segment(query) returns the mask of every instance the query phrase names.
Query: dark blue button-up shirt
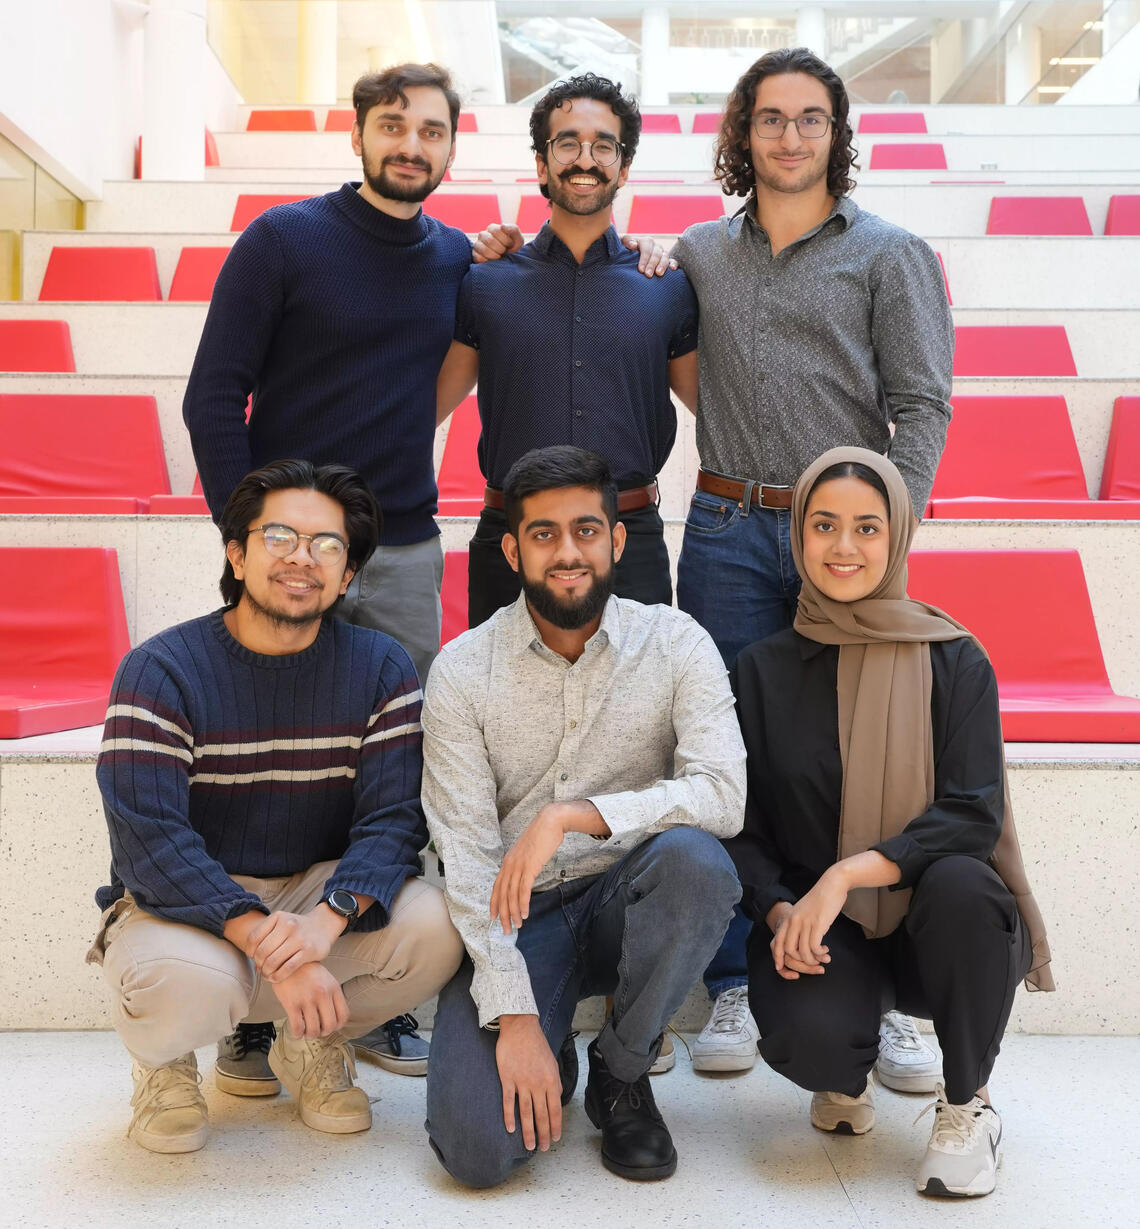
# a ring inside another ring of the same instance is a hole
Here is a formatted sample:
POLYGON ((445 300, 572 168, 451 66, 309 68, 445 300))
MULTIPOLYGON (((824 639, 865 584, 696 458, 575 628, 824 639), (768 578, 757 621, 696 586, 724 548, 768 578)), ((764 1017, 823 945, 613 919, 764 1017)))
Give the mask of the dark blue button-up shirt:
POLYGON ((478 455, 482 471, 490 485, 500 487, 512 463, 530 449, 568 443, 597 452, 608 460, 620 488, 651 482, 667 459, 676 435, 676 413, 669 394, 668 361, 696 349, 698 304, 687 278, 679 270, 651 280, 637 271, 637 254, 623 247, 613 227, 591 245, 580 265, 547 223, 534 240, 506 259, 472 266, 460 288, 455 339, 479 350, 478 402, 482 426, 478 455))

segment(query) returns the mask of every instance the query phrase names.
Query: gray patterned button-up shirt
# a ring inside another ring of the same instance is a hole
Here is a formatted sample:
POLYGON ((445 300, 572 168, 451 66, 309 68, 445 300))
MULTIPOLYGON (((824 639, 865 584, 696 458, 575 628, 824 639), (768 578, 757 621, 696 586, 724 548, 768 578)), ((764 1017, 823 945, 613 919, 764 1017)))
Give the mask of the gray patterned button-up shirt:
POLYGON ((423 708, 424 766, 422 798, 429 829, 444 863, 448 907, 475 965, 472 993, 483 1025, 502 1015, 537 1011, 524 959, 489 911, 491 892, 504 855, 543 806, 553 801, 590 799, 613 833, 603 842, 581 833, 569 833, 534 885, 536 892, 570 879, 601 874, 647 838, 670 827, 690 825, 727 838, 742 827, 745 795, 744 750, 724 664, 710 637, 694 620, 676 609, 610 597, 599 628, 574 665, 543 644, 523 598, 443 648, 430 671, 423 708))
POLYGON ((843 196, 826 220, 772 257, 768 236, 755 220, 753 201, 738 217, 689 226, 672 251, 696 290, 700 306, 697 441, 702 466, 727 476, 789 486, 820 453, 837 445, 859 445, 890 456, 901 472, 917 511, 926 505, 949 423, 954 335, 943 277, 936 255, 922 239, 867 212, 843 196))

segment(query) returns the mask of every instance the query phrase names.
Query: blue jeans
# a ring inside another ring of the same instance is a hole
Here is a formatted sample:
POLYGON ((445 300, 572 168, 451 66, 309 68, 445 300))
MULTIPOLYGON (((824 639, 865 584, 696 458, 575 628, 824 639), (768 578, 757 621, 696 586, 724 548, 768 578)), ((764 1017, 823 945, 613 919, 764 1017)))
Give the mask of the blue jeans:
MULTIPOLYGON (((569 881, 531 896, 529 917, 518 933, 517 947, 525 959, 543 1033, 556 1055, 570 1028, 578 1000, 594 995, 614 994, 613 1014, 596 1041, 608 1070, 621 1081, 634 1082, 649 1068, 654 1044, 720 941, 741 888, 732 864, 717 838, 691 827, 677 827, 650 838, 603 874, 569 881)), ((427 1082, 427 1129, 432 1149, 450 1174, 465 1185, 480 1188, 499 1184, 534 1155, 523 1143, 520 1129, 508 1135, 503 1122, 503 1095, 496 1062, 497 1034, 480 1028, 470 990, 473 967, 468 959, 439 995, 427 1082)))
MULTIPOLYGON (((736 504, 697 489, 692 498, 678 564, 677 603, 709 632, 730 669, 742 648, 791 625, 795 615, 800 585, 790 547, 790 510, 736 504)), ((747 984, 746 944, 752 925, 737 906, 724 940, 702 978, 712 1000, 727 989, 747 984)))

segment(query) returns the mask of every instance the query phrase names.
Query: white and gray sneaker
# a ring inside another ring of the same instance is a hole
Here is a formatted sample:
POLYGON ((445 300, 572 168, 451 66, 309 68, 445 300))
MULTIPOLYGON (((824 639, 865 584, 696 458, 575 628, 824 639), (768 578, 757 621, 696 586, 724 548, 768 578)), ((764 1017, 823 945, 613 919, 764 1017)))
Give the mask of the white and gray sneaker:
POLYGON ((969 1197, 989 1194, 996 1186, 996 1172, 1001 1162, 1002 1123, 996 1111, 977 1096, 963 1106, 947 1103, 944 1087, 940 1082, 936 1087, 937 1100, 923 1110, 919 1117, 934 1109, 935 1119, 928 1148, 916 1178, 917 1192, 929 1195, 969 1197))
POLYGON ((873 1079, 869 1074, 863 1093, 854 1097, 836 1092, 813 1092, 810 1110, 810 1122, 818 1129, 836 1134, 861 1135, 868 1132, 874 1127, 876 1119, 873 1079))
POLYGON ((268 1055, 269 1065, 288 1093, 297 1102, 300 1119, 313 1129, 329 1133, 344 1134, 369 1130, 372 1120, 368 1095, 353 1083, 356 1072, 352 1050, 342 1035, 335 1032, 324 1038, 298 1039, 292 1037, 285 1022, 277 1024, 277 1035, 268 1055))
POLYGON ((747 985, 724 990, 716 998, 708 1021, 694 1042, 691 1050, 692 1066, 695 1071, 719 1072, 748 1071, 756 1064, 759 1030, 749 1008, 747 985))
POLYGON ((889 1011, 881 1017, 879 1050, 876 1066, 876 1076, 881 1084, 897 1091, 923 1093, 934 1092, 943 1075, 940 1055, 920 1034, 914 1021, 909 1015, 896 1011, 889 1011))

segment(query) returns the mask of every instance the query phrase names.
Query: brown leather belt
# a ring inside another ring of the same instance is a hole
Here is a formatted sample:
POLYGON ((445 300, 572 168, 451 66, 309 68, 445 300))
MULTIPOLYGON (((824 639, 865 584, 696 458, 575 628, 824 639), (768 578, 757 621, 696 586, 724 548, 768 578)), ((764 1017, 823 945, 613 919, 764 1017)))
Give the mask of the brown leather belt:
MULTIPOLYGON (((656 504, 658 499, 658 487, 656 481, 647 485, 623 490, 618 492, 618 513, 628 513, 656 504)), ((485 506, 502 511, 505 506, 503 490, 487 486, 484 493, 485 506)))
MULTIPOLYGON (((710 494, 741 504, 748 484, 699 469, 696 483, 697 488, 710 494)), ((792 504, 793 487, 777 487, 752 484, 750 503, 773 509, 790 508, 792 504)))

